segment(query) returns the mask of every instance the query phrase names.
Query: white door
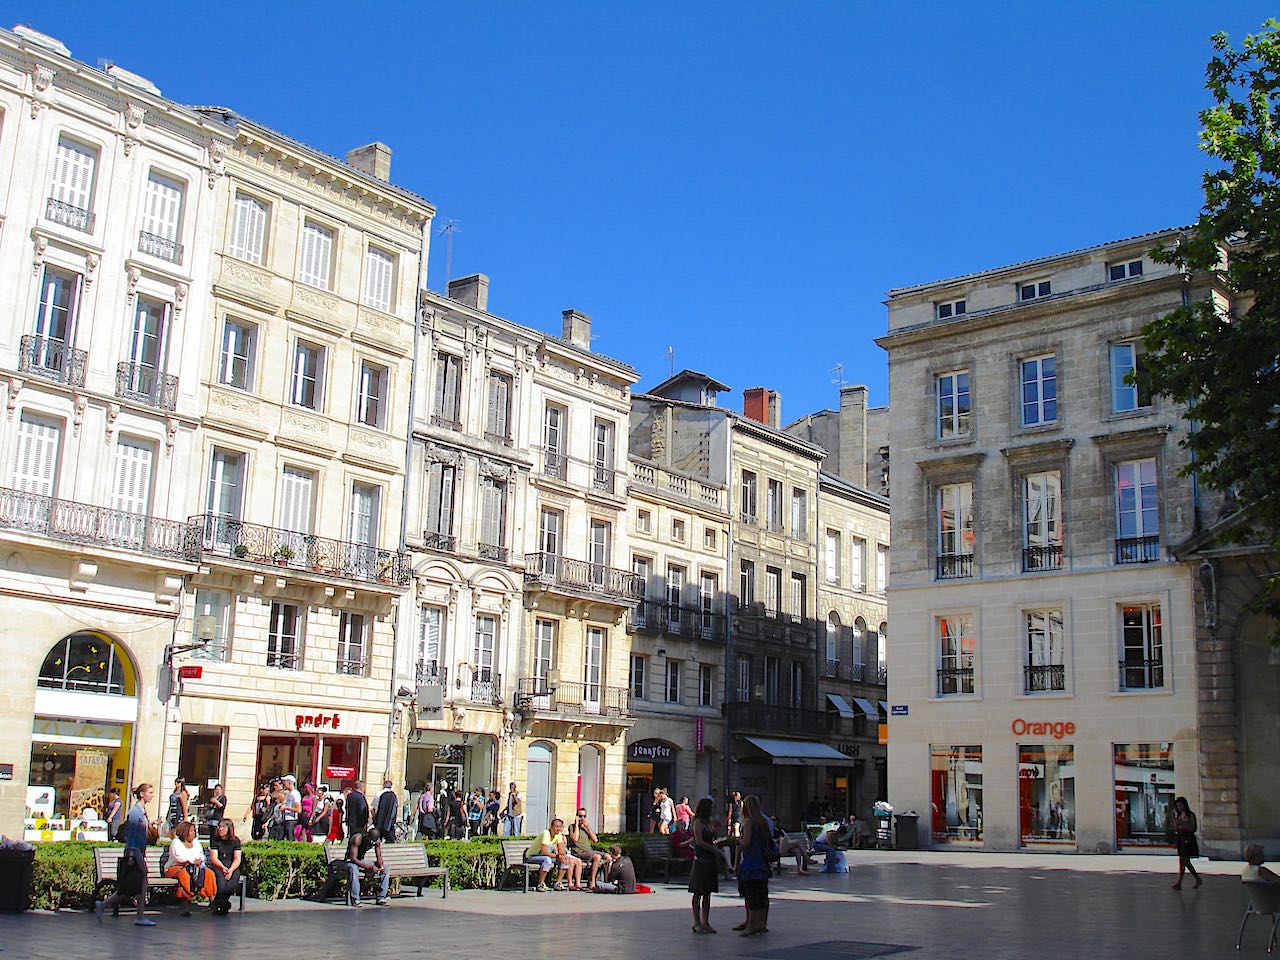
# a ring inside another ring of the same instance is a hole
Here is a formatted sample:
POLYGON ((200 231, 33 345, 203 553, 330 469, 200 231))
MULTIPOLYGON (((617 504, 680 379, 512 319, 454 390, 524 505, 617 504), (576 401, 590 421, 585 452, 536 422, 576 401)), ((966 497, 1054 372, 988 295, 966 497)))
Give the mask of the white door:
POLYGON ((583 694, 583 710, 588 713, 599 713, 601 708, 602 690, 602 667, 604 655, 605 635, 603 628, 589 627, 586 632, 584 647, 583 694))
POLYGON ((115 454, 114 474, 110 499, 110 509, 117 512, 109 518, 110 537, 134 549, 140 549, 146 543, 146 522, 150 507, 151 482, 154 456, 154 447, 145 441, 123 436, 118 439, 115 454))
POLYGON ((525 795, 525 822, 523 826, 524 833, 537 835, 547 827, 550 820, 551 803, 553 786, 552 773, 552 750, 542 743, 534 743, 528 747, 526 788, 525 795))
POLYGON ((56 480, 60 442, 60 424, 56 421, 24 412, 20 418, 11 486, 16 490, 32 496, 15 498, 12 507, 19 526, 31 529, 43 529, 51 518, 51 502, 47 500, 55 495, 56 480))
POLYGON ((244 454, 216 449, 212 454, 207 509, 209 516, 206 540, 210 546, 232 549, 240 543, 239 522, 243 503, 244 454))
POLYGON ((590 581, 593 586, 603 588, 608 584, 609 552, 609 523, 592 519, 590 526, 589 560, 590 564, 590 581))
POLYGON ((350 544, 343 565, 343 569, 371 578, 377 573, 377 549, 380 506, 380 490, 377 486, 357 482, 352 484, 349 508, 348 537, 350 544))
POLYGON ((303 566, 307 561, 307 539, 311 531, 314 488, 314 472, 287 466, 282 471, 279 525, 283 532, 278 537, 279 543, 272 545, 273 557, 295 566, 303 566))

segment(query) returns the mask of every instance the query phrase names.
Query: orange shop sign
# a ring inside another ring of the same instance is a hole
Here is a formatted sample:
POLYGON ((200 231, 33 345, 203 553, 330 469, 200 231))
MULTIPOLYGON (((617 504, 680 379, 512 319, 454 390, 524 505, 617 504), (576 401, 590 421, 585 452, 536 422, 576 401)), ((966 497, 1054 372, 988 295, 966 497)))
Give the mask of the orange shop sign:
POLYGON ((1061 740, 1066 736, 1074 736, 1076 732, 1076 726, 1074 722, 1068 721, 1030 721, 1020 718, 1012 720, 1011 729, 1013 735, 1018 737, 1027 735, 1038 736, 1050 736, 1056 740, 1061 740))

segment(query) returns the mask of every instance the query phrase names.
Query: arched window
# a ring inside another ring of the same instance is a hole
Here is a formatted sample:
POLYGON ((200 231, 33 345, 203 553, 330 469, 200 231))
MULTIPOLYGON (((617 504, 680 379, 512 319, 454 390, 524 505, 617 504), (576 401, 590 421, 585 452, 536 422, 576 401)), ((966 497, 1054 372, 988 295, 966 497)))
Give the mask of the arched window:
POLYGON ((828 616, 826 626, 826 648, 827 676, 834 676, 839 663, 838 646, 838 641, 841 624, 838 612, 832 611, 828 616))
POLYGON ((883 684, 887 682, 887 622, 881 622, 879 626, 878 663, 878 675, 877 682, 883 684))
POLYGON ((127 655, 112 641, 94 633, 74 633, 54 645, 43 662, 38 677, 38 687, 72 691, 124 695, 133 694, 127 655))
POLYGON ((852 652, 853 676, 856 681, 864 679, 863 673, 864 669, 864 640, 867 629, 865 620, 861 617, 857 617, 854 622, 852 633, 852 652))

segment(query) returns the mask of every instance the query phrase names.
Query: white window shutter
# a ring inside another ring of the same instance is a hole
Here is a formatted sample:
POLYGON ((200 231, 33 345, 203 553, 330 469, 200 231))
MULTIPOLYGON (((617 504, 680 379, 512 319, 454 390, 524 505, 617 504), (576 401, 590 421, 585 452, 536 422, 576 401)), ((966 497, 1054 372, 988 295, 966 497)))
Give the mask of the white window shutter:
POLYGON ((244 194, 237 193, 234 201, 230 251, 233 256, 258 264, 262 263, 265 231, 266 209, 264 205, 255 199, 244 194))
POLYGON ((96 164, 96 153, 90 149, 72 141, 59 139, 55 154, 51 193, 52 198, 70 206, 85 210, 89 210, 96 164))
POLYGON ((179 217, 183 190, 180 185, 153 172, 147 180, 145 191, 142 224, 143 231, 170 241, 177 241, 179 217))
POLYGON ((15 489, 41 496, 53 496, 55 492, 61 428, 58 422, 24 412, 20 420, 17 441, 17 447, 12 485, 15 489))
POLYGON ((127 437, 120 437, 116 445, 115 472, 110 505, 112 509, 134 514, 149 514, 151 481, 154 458, 153 447, 147 442, 127 437))
POLYGON ((328 289, 331 259, 332 241, 332 231, 311 222, 305 222, 303 230, 300 273, 301 282, 324 289, 328 289))
POLYGON ((366 252, 366 271, 364 300, 366 305, 385 312, 390 311, 391 301, 392 281, 394 270, 394 261, 392 255, 371 246, 366 252))
POLYGON ((311 472, 285 466, 282 476, 280 522, 283 529, 300 533, 310 533, 311 527, 312 495, 314 476, 311 472))

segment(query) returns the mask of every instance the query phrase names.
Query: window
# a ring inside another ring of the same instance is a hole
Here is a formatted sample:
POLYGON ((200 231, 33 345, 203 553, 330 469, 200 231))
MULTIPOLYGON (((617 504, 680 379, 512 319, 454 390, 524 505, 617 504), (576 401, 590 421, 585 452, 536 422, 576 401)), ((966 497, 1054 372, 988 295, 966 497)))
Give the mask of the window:
POLYGON ((838 641, 840 630, 840 620, 838 614, 832 610, 827 617, 825 633, 825 657, 827 664, 827 677, 835 677, 839 661, 838 641))
POLYGON ((233 204, 231 234, 228 251, 232 256, 256 264, 262 264, 264 257, 266 229, 268 209, 266 204, 246 194, 237 192, 233 204))
POLYGON ((1033 745, 1019 745, 1019 772, 1020 840, 1023 847, 1074 845, 1076 813, 1073 746, 1069 744, 1033 745))
POLYGON ((246 454, 215 448, 212 454, 207 506, 208 512, 214 516, 231 519, 237 519, 241 517, 246 460, 246 454))
POLYGON ((642 509, 637 509, 637 530, 642 533, 649 534, 652 529, 652 516, 651 511, 642 509))
POLYGON ((1135 563, 1159 560, 1159 516, 1155 458, 1122 462, 1116 465, 1116 563, 1135 563))
POLYGON ((601 707, 604 677, 603 670, 605 647, 605 629, 597 627, 588 627, 584 641, 583 678, 583 707, 587 712, 598 713, 601 707))
POLYGON ((1120 743, 1114 745, 1114 754, 1117 848, 1166 847, 1169 843, 1166 833, 1171 827, 1168 817, 1178 792, 1172 742, 1120 743))
POLYGON ((1021 360, 1021 405, 1023 426, 1034 426, 1054 423, 1057 419, 1056 357, 1051 355, 1021 360))
POLYGON ((765 572, 766 588, 765 607, 766 615, 772 617, 778 616, 780 608, 781 583, 782 573, 780 569, 773 567, 767 567, 765 572))
POLYGON ((755 562, 743 559, 740 563, 739 595, 741 606, 748 607, 755 603, 755 562))
POLYGON ((791 502, 791 535, 798 539, 808 539, 807 522, 807 496, 806 491, 800 488, 793 488, 791 502))
POLYGON ((197 644, 203 643, 202 628, 204 618, 208 618, 213 628, 212 639, 205 645, 199 647, 192 653, 195 657, 224 663, 229 655, 228 642, 231 636, 231 594, 226 591, 198 588, 195 595, 192 625, 192 643, 197 644))
POLYGON ((1023 481, 1024 513, 1024 530, 1023 569, 1027 571, 1059 569, 1062 563, 1061 474, 1057 470, 1026 475, 1023 481))
POLYGON ((699 689, 699 707, 712 707, 714 700, 714 667, 710 664, 700 662, 698 675, 699 689))
POLYGON ((632 654, 630 660, 629 679, 628 683, 633 699, 646 700, 646 675, 647 659, 644 655, 632 654))
POLYGON ((365 279, 363 301, 365 305, 384 312, 390 312, 393 305, 393 285, 395 269, 395 256, 388 252, 372 246, 367 248, 365 260, 365 279))
POLYGON ((299 339, 295 345, 291 400, 292 404, 314 410, 318 410, 322 407, 324 378, 325 348, 299 339))
POLYGON ((269 614, 268 635, 267 666, 288 670, 297 670, 302 668, 301 644, 303 623, 301 610, 298 605, 277 601, 272 601, 269 614))
POLYGON ((316 474, 312 471, 286 465, 282 471, 277 523, 282 530, 290 531, 298 536, 283 536, 279 546, 273 547, 273 557, 288 561, 296 559, 299 563, 305 562, 306 534, 311 534, 316 474))
POLYGON ((640 600, 632 611, 632 624, 635 629, 639 630, 656 627, 656 624, 648 624, 646 618, 652 611, 651 605, 644 602, 650 595, 649 585, 652 578, 653 564, 651 558, 639 556, 632 556, 632 572, 639 578, 640 600))
POLYGON ((506 444, 511 440, 510 426, 512 379, 508 374, 490 370, 488 376, 488 396, 486 416, 486 439, 506 444))
POLYGON ((795 622, 801 622, 806 613, 806 578, 803 574, 793 573, 791 577, 790 610, 791 619, 795 622))
POLYGON ((135 693, 139 685, 128 681, 126 674, 127 655, 115 644, 94 633, 81 632, 72 634, 59 641, 50 649, 39 670, 37 684, 40 688, 121 696, 135 693))
POLYGON ((970 431, 970 375, 966 369, 941 375, 936 378, 938 439, 946 439, 967 436, 970 431))
POLYGON ((681 703, 681 671, 682 661, 669 659, 666 662, 666 669, 665 698, 667 703, 681 703))
POLYGON ((937 578, 944 579, 970 577, 973 573, 974 527, 973 504, 973 485, 969 482, 942 485, 937 489, 938 539, 937 578))
POLYGON ((152 170, 145 185, 138 248, 140 252, 179 264, 182 259, 182 247, 178 240, 184 189, 183 185, 152 170))
POLYGON ((485 684, 494 683, 494 669, 497 633, 497 618, 489 615, 476 615, 473 651, 473 683, 478 682, 485 684))
MULTIPOLYGON (((77 274, 46 265, 43 272, 33 332, 34 337, 29 346, 22 345, 21 368, 62 381, 70 380, 76 373, 70 362, 72 358, 67 346, 73 339, 83 278, 77 274)), ((84 374, 82 369, 76 379, 80 381, 84 374)))
POLYGON ((858 537, 851 537, 851 544, 850 567, 851 573, 851 588, 860 593, 864 591, 866 583, 865 570, 866 539, 858 537))
POLYGON ((1051 294, 1051 282, 1046 280, 1020 284, 1019 287, 1019 299, 1022 301, 1027 301, 1047 296, 1051 294))
POLYGON ((307 219, 303 225, 300 256, 299 279, 302 283, 325 290, 330 289, 334 235, 333 231, 307 219))
POLYGON ((366 619, 364 615, 342 611, 339 617, 339 624, 336 668, 338 674, 352 676, 364 676, 367 668, 366 649, 366 619))
POLYGON ((683 567, 669 565, 667 569, 666 581, 667 597, 667 618, 673 632, 679 632, 681 621, 681 604, 686 572, 683 567))
POLYGON ((931 806, 935 812, 932 818, 932 834, 934 842, 976 844, 982 840, 984 816, 982 749, 981 745, 931 745, 931 806))
POLYGON ((169 303, 138 295, 129 345, 126 391, 129 395, 146 400, 157 400, 160 395, 160 383, 159 372, 163 370, 167 341, 167 332, 171 311, 169 303))
POLYGON ((878 596, 886 596, 887 584, 888 552, 888 546, 878 544, 876 547, 876 584, 875 589, 878 596))
POLYGON ((966 312, 966 301, 962 299, 946 302, 935 302, 935 314, 937 319, 941 320, 964 315, 966 312))
POLYGON ((93 233, 95 216, 91 213, 98 155, 97 150, 61 136, 56 145, 49 199, 45 216, 50 220, 87 233, 93 233))
POLYGON ((770 479, 767 483, 767 519, 768 527, 771 531, 779 532, 783 529, 782 512, 783 486, 780 481, 770 479))
POLYGON ((454 430, 461 430, 461 384, 462 362, 461 358, 445 353, 438 353, 436 357, 432 425, 454 430))
POLYGON ((671 527, 671 536, 673 541, 677 543, 684 543, 685 539, 685 521, 681 519, 673 519, 671 527))
POLYGON ((936 617, 939 659, 937 693, 939 697, 951 695, 972 695, 975 691, 974 658, 975 651, 972 618, 967 615, 936 617))
POLYGON ((703 545, 704 549, 712 551, 717 550, 717 531, 711 527, 703 527, 703 545))
POLYGON ((381 489, 378 485, 354 481, 351 486, 347 538, 353 546, 344 561, 344 568, 369 580, 384 575, 379 563, 378 544, 379 540, 381 489))
POLYGON ((486 559, 505 560, 505 510, 507 495, 507 482, 498 478, 485 476, 481 478, 481 521, 480 550, 481 556, 486 559))
MULTIPOLYGON (((58 458, 60 454, 61 422, 24 411, 20 418, 11 486, 15 489, 41 497, 52 497, 56 494, 58 458)), ((49 505, 38 507, 32 503, 30 510, 39 514, 28 517, 33 521, 48 520, 49 505)))
POLYGON ((225 318, 219 357, 218 382, 224 385, 247 391, 253 390, 254 381, 257 328, 255 324, 225 318))
POLYGON ((539 551, 551 555, 559 555, 561 548, 561 538, 562 514, 558 511, 544 507, 540 510, 539 535, 539 551))
POLYGON ((429 605, 422 605, 420 613, 418 648, 418 682, 422 683, 433 678, 444 679, 440 669, 440 663, 445 617, 445 608, 429 605))
POLYGON ((385 367, 362 360, 360 367, 357 401, 357 420, 364 425, 380 429, 386 427, 387 389, 389 381, 389 370, 385 367))
POLYGON ((533 660, 533 678, 535 682, 535 690, 542 691, 549 690, 551 671, 555 662, 555 646, 557 627, 556 621, 540 618, 535 621, 533 660))
POLYGON ((741 476, 741 512, 743 521, 754 524, 758 515, 758 481, 757 476, 754 472, 743 470, 741 476))
POLYGON ((1120 664, 1120 687, 1121 691, 1148 689, 1160 689, 1164 687, 1164 665, 1161 609, 1159 603, 1138 603, 1121 606, 1122 658, 1120 664))
POLYGON ((795 710, 803 709, 804 703, 804 666, 802 662, 793 660, 790 665, 790 683, 791 707, 795 710))
POLYGON ((589 525, 588 558, 590 575, 592 584, 598 587, 603 587, 607 580, 611 549, 611 525, 604 521, 592 519, 589 525))
POLYGON ((779 704, 780 670, 781 664, 779 658, 772 656, 766 656, 764 662, 764 703, 774 705, 779 704))
POLYGON ((614 426, 612 422, 597 419, 594 423, 593 434, 593 488, 609 493, 614 493, 614 426))
POLYGON ((737 702, 751 702, 752 657, 748 655, 738 655, 737 662, 735 692, 737 702))
POLYGON ((565 454, 565 430, 568 410, 559 405, 548 403, 544 411, 544 473, 551 477, 562 480, 567 479, 567 458, 565 454))
POLYGON ((1064 631, 1063 611, 1057 609, 1028 611, 1024 615, 1025 620, 1026 654, 1024 693, 1031 693, 1065 690, 1064 631))
POLYGON ((433 549, 450 550, 454 549, 453 527, 455 496, 457 480, 457 467, 447 462, 435 461, 430 464, 428 472, 426 545, 433 549))
POLYGON ((1110 351, 1111 387, 1112 395, 1112 413, 1131 412, 1149 407, 1151 403, 1150 398, 1137 383, 1131 384, 1127 381, 1131 374, 1136 377, 1142 370, 1144 364, 1137 342, 1111 344, 1110 351))
POLYGON ((828 529, 825 533, 825 548, 824 561, 825 581, 829 584, 838 585, 840 581, 840 560, 841 554, 840 535, 838 531, 828 529))
POLYGON ((718 592, 718 577, 712 573, 703 572, 700 577, 699 588, 699 607, 701 623, 701 633, 704 638, 710 638, 713 634, 713 626, 715 607, 715 599, 718 592))
POLYGON ((1108 280, 1114 282, 1143 275, 1143 260, 1113 263, 1107 266, 1108 280))
MULTIPOLYGON (((150 513, 150 504, 155 446, 147 441, 122 435, 118 438, 115 449, 114 473, 109 504, 111 509, 141 518, 150 513)), ((140 548, 146 543, 146 532, 143 525, 135 521, 127 521, 120 519, 112 525, 118 527, 114 532, 133 545, 140 548)))

